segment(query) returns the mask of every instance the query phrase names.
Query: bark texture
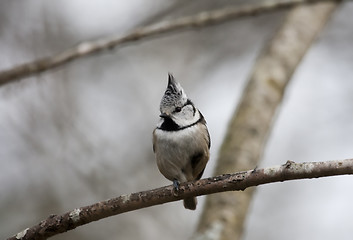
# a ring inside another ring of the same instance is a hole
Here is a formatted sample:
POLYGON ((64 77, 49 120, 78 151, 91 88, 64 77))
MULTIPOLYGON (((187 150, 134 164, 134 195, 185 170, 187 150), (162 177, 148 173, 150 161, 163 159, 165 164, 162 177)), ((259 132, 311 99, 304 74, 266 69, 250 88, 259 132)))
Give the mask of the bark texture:
POLYGON ((172 186, 168 186, 146 191, 124 195, 88 206, 77 208, 61 215, 52 215, 31 228, 27 228, 7 240, 42 240, 73 229, 80 226, 111 216, 151 206, 179 200, 189 197, 228 191, 235 191, 244 190, 249 187, 256 186, 263 184, 297 179, 314 178, 339 175, 353 174, 353 159, 347 159, 345 160, 319 162, 297 163, 290 161, 282 165, 268 168, 240 172, 233 174, 225 174, 218 176, 180 184, 180 192, 176 195, 172 186))
MULTIPOLYGON (((312 6, 300 6, 293 9, 289 12, 280 28, 275 34, 255 63, 252 73, 237 110, 230 122, 227 133, 220 151, 214 175, 240 171, 254 168, 258 165, 278 107, 282 100, 287 86, 293 73, 315 38, 322 29, 336 7, 337 3, 319 3, 312 6)), ((244 192, 230 192, 207 196, 205 205, 194 239, 240 239, 242 234, 245 220, 254 189, 250 189, 244 192)))

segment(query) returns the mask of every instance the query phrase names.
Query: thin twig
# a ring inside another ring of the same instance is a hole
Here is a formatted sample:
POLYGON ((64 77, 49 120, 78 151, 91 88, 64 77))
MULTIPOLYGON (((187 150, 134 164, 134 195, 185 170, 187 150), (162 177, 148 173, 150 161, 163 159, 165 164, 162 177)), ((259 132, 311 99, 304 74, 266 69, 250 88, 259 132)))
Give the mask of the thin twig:
POLYGON ((180 190, 177 196, 173 193, 173 186, 168 186, 146 191, 124 195, 119 197, 96 203, 92 205, 78 208, 61 215, 52 215, 38 224, 19 233, 15 236, 8 238, 8 240, 23 239, 41 240, 75 228, 79 226, 111 216, 134 210, 148 207, 169 202, 177 201, 187 197, 205 195, 219 192, 244 190, 249 187, 270 183, 279 182, 297 179, 315 178, 339 175, 353 174, 353 159, 319 162, 296 163, 288 160, 284 165, 241 172, 233 174, 226 174, 197 181, 184 183, 180 185, 180 190))
POLYGON ((79 58, 98 53, 102 51, 111 49, 124 44, 131 43, 150 37, 179 30, 184 30, 192 28, 199 28, 214 24, 218 24, 227 21, 241 17, 248 16, 252 16, 273 11, 287 9, 302 4, 309 4, 326 1, 337 2, 341 0, 294 0, 290 1, 274 1, 262 3, 261 5, 255 5, 239 7, 229 7, 222 9, 212 11, 202 12, 193 16, 182 17, 177 19, 162 22, 139 28, 127 35, 122 37, 117 37, 115 36, 81 43, 56 55, 39 59, 31 62, 16 66, 7 70, 0 71, 0 86, 22 78, 27 77, 61 66, 79 58))

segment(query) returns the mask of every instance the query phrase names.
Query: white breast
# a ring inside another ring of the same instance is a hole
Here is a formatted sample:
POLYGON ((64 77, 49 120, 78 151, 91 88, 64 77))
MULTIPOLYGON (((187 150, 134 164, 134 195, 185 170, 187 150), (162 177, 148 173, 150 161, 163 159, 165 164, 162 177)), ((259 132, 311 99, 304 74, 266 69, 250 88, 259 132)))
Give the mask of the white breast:
POLYGON ((207 130, 205 125, 199 123, 190 127, 177 131, 165 131, 157 128, 154 133, 154 142, 156 158, 158 167, 161 173, 168 179, 172 181, 176 179, 182 182, 189 180, 185 175, 185 167, 190 166, 190 158, 196 153, 202 151, 208 150, 208 145, 206 139, 208 135, 207 130))

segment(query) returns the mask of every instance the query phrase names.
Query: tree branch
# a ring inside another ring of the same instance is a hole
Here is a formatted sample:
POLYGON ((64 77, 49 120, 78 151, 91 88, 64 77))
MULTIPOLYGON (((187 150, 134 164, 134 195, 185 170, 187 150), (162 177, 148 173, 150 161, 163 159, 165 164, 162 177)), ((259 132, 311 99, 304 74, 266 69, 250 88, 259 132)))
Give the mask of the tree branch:
POLYGON ((270 183, 299 179, 315 178, 339 175, 353 174, 353 159, 332 161, 299 163, 291 161, 279 166, 240 172, 233 174, 227 174, 191 182, 184 183, 180 185, 180 190, 177 195, 173 194, 173 186, 168 186, 146 191, 124 195, 119 197, 96 203, 92 205, 75 209, 61 215, 52 215, 38 224, 19 233, 15 236, 8 238, 8 240, 24 239, 42 240, 67 231, 91 222, 122 213, 169 202, 177 201, 187 197, 204 195, 228 191, 242 191, 250 187, 270 183))
POLYGON ((162 22, 139 28, 123 37, 110 37, 81 43, 56 55, 39 59, 31 62, 16 66, 10 69, 1 71, 0 74, 0 86, 12 82, 21 78, 32 76, 32 75, 44 72, 50 69, 58 67, 77 59, 111 49, 121 45, 135 42, 149 37, 156 36, 166 33, 193 28, 199 28, 215 24, 219 24, 226 21, 246 16, 252 16, 277 10, 289 9, 290 8, 302 4, 309 4, 326 1, 335 2, 340 2, 340 0, 293 0, 291 1, 274 1, 263 3, 260 5, 255 5, 239 7, 229 7, 222 9, 200 13, 193 16, 182 17, 177 19, 162 22))

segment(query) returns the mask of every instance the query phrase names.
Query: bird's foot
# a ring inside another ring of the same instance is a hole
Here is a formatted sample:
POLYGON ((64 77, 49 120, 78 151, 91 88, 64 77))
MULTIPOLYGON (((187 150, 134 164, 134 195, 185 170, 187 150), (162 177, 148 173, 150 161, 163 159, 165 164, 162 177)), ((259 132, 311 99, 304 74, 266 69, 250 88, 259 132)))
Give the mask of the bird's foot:
POLYGON ((180 186, 180 182, 178 180, 174 179, 173 182, 173 194, 176 196, 178 196, 179 188, 180 186))
POLYGON ((256 172, 258 168, 258 166, 257 166, 252 170, 251 174, 257 173, 256 172))

